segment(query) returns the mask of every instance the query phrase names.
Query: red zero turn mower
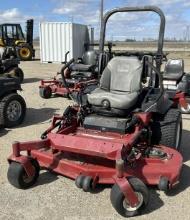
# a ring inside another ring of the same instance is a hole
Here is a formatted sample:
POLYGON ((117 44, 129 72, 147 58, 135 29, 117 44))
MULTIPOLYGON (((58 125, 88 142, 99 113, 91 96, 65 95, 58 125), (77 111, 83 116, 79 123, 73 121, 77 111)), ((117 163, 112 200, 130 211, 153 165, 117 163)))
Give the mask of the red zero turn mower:
POLYGON ((178 104, 180 109, 182 113, 187 114, 189 114, 190 112, 190 103, 187 101, 189 101, 190 93, 190 75, 185 73, 184 70, 184 61, 181 59, 169 59, 165 66, 165 68, 163 76, 163 80, 164 88, 168 90, 168 94, 172 97, 173 92, 175 92, 174 101, 178 104))
MULTIPOLYGON (((26 142, 14 142, 12 155, 8 159, 9 164, 8 177, 9 182, 15 187, 24 189, 33 185, 36 181, 39 175, 40 168, 46 168, 60 174, 75 180, 76 186, 86 191, 92 190, 99 184, 113 184, 110 197, 112 205, 119 214, 125 217, 135 216, 145 209, 149 200, 149 192, 147 186, 158 186, 159 189, 165 191, 171 189, 178 184, 182 166, 182 157, 178 150, 180 144, 181 128, 181 114, 165 93, 160 70, 162 55, 165 21, 164 15, 159 8, 147 6, 147 7, 118 8, 106 13, 103 20, 102 25, 100 43, 100 58, 105 59, 104 52, 105 30, 107 21, 110 16, 118 12, 127 12, 152 11, 158 13, 161 20, 158 49, 156 63, 156 68, 144 58, 141 62, 138 57, 133 56, 129 57, 124 56, 114 57, 108 64, 102 74, 99 87, 87 95, 87 100, 84 104, 82 98, 78 98, 79 103, 75 106, 67 108, 62 116, 55 116, 49 129, 44 132, 42 136, 42 140, 26 142), (153 69, 157 76, 155 79, 158 80, 158 87, 142 87, 142 78, 148 75, 143 67, 145 65, 153 69), (164 143, 170 147, 163 146, 163 143, 164 143)), ((62 72, 63 81, 69 93, 70 91, 62 72)), ((79 90, 78 96, 82 95, 82 90, 79 90)), ((101 59, 99 63, 104 63, 101 59)))
MULTIPOLYGON (((66 63, 61 70, 61 73, 64 73, 66 78, 67 83, 71 91, 75 91, 85 84, 93 83, 97 84, 97 57, 98 57, 96 52, 94 51, 86 51, 83 56, 82 59, 80 59, 75 63, 73 58, 70 62, 67 62, 67 56, 69 52, 66 53, 65 59, 65 63, 66 63)), ((63 84, 62 79, 57 79, 56 77, 50 80, 42 80, 39 88, 39 92, 41 97, 46 99, 51 98, 52 94, 61 96, 66 97, 69 95, 67 89, 63 84)), ((59 72, 58 75, 60 74, 59 72)))

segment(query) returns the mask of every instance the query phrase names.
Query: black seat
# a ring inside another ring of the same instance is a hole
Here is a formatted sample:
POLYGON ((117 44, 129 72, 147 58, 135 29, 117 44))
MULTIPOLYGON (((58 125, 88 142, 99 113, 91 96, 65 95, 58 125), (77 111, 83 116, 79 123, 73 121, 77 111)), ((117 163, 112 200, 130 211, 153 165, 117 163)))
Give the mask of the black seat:
POLYGON ((91 72, 85 71, 81 72, 83 71, 72 71, 71 74, 71 78, 78 78, 76 79, 80 78, 84 78, 89 79, 93 77, 93 73, 91 72))
POLYGON ((70 66, 71 71, 75 71, 88 72, 93 71, 96 66, 97 62, 97 53, 94 51, 89 51, 85 52, 80 63, 74 63, 74 64, 70 66))
POLYGON ((169 59, 167 63, 166 64, 163 76, 164 81, 165 80, 173 80, 178 81, 183 77, 184 73, 184 61, 181 59, 169 59))
POLYGON ((137 102, 141 89, 142 72, 143 66, 139 59, 136 57, 124 57, 120 56, 114 58, 109 62, 107 66, 103 72, 100 82, 100 86, 96 89, 90 94, 88 96, 88 102, 97 109, 105 110, 107 112, 114 112, 119 115, 133 107, 137 102))
POLYGON ((81 63, 78 63, 71 65, 70 69, 73 71, 80 71, 84 72, 91 71, 91 70, 93 67, 93 65, 86 65, 81 63))

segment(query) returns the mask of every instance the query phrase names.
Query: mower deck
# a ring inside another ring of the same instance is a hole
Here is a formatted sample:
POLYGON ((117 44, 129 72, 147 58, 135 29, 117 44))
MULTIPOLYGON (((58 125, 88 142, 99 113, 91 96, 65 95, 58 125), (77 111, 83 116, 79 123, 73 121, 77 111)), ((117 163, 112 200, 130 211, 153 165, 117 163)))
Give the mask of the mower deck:
MULTIPOLYGON (((50 98, 52 94, 60 96, 67 97, 69 94, 68 89, 64 86, 62 81, 58 79, 52 79, 50 80, 41 80, 41 83, 39 87, 40 90, 44 90, 43 94, 40 95, 44 98, 50 98), (46 96, 45 94, 47 94, 46 91, 46 90, 50 92, 47 93, 50 94, 46 96)), ((77 91, 83 86, 89 84, 97 84, 97 80, 95 79, 85 79, 87 80, 82 80, 80 81, 76 80, 76 81, 70 84, 69 88, 71 92, 73 92, 77 91)))
MULTIPOLYGON (((94 184, 115 184, 115 176, 117 172, 115 165, 124 145, 130 142, 134 137, 134 135, 121 135, 114 133, 110 134, 102 132, 96 132, 92 130, 79 129, 75 132, 68 135, 49 133, 46 140, 13 144, 13 154, 9 157, 9 161, 15 161, 21 163, 25 168, 27 173, 30 173, 30 171, 27 172, 28 167, 27 156, 20 156, 20 152, 27 150, 29 156, 37 160, 41 168, 42 167, 73 179, 75 179, 80 175, 88 176, 92 177, 94 184)), ((162 146, 154 146, 154 148, 164 151, 165 155, 163 158, 151 157, 140 157, 131 164, 125 164, 124 177, 131 176, 135 176, 141 179, 146 185, 158 185, 161 177, 165 177, 169 180, 170 188, 177 184, 182 165, 182 156, 173 149, 162 146), (168 169, 165 169, 166 165, 168 169)), ((148 147, 142 144, 137 147, 142 148, 148 147)))
POLYGON ((52 93, 55 94, 62 96, 67 95, 68 92, 66 88, 64 88, 62 84, 59 80, 54 79, 52 80, 41 80, 41 86, 40 84, 39 88, 44 88, 44 89, 48 87, 49 88, 50 88, 52 93))
MULTIPOLYGON (((40 165, 42 167, 68 177, 72 179, 76 179, 80 175, 91 176, 96 183, 97 184, 114 184, 115 182, 114 177, 116 173, 115 165, 115 161, 103 160, 97 157, 89 157, 77 154, 58 152, 53 154, 50 149, 36 150, 31 150, 31 157, 36 158, 40 165)), ((179 176, 181 169, 181 165, 179 168, 178 164, 182 164, 182 158, 178 155, 173 156, 173 150, 164 148, 165 152, 167 152, 169 159, 164 159, 160 161, 160 159, 152 158, 148 158, 144 160, 139 161, 134 168, 127 166, 126 165, 124 177, 131 176, 135 176, 141 179, 145 184, 150 185, 158 185, 160 180, 161 176, 167 177, 170 181, 170 188, 171 188, 178 183, 179 176), (167 162, 167 171, 165 168, 167 162)), ((163 149, 163 147, 160 148, 163 149)))

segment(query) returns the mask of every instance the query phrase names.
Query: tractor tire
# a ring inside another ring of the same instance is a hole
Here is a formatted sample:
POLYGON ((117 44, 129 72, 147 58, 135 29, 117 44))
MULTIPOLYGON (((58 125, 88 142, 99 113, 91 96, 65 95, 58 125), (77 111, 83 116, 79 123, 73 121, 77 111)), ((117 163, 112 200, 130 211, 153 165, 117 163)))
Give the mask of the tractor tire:
POLYGON ((138 215, 144 210, 148 203, 149 199, 149 192, 146 186, 140 179, 133 177, 132 177, 128 180, 139 199, 139 202, 136 207, 130 207, 130 206, 127 202, 123 193, 120 189, 120 187, 116 184, 112 187, 110 197, 112 205, 119 214, 124 217, 130 217, 138 215))
POLYGON ((40 168, 38 162, 35 160, 31 160, 32 166, 34 167, 35 171, 34 175, 32 177, 28 177, 24 168, 22 165, 16 162, 11 162, 9 166, 8 172, 7 173, 7 177, 10 184, 19 189, 26 189, 30 187, 35 184, 39 176, 40 168))
POLYGON ((153 120, 153 122, 151 126, 152 134, 152 144, 159 144, 167 146, 175 149, 179 151, 180 150, 180 146, 182 133, 182 119, 181 112, 177 109, 169 109, 169 110, 164 116, 160 115, 156 115, 156 116, 153 120))
POLYGON ((47 86, 48 87, 39 88, 39 93, 40 97, 45 98, 43 99, 47 99, 51 98, 52 94, 52 92, 51 88, 47 86))
POLYGON ((33 50, 31 46, 27 44, 24 44, 20 45, 20 47, 18 51, 19 58, 23 61, 28 61, 32 60, 33 52, 33 50))
POLYGON ((10 128, 16 126, 17 126, 22 123, 25 117, 26 111, 26 105, 25 101, 21 96, 16 93, 12 93, 8 95, 1 99, 0 104, 0 125, 2 125, 5 127, 10 128))
POLYGON ((20 83, 22 83, 24 79, 24 74, 21 68, 17 67, 16 67, 10 71, 9 74, 10 75, 13 77, 14 77, 18 78, 20 83))

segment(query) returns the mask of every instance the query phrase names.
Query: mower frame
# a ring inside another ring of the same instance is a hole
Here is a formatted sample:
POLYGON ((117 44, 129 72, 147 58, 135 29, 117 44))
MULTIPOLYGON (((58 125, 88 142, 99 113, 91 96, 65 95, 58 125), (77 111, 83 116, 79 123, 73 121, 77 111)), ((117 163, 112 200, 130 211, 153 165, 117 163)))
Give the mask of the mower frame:
MULTIPOLYGON (((182 166, 182 157, 180 153, 173 149, 162 146, 152 146, 149 139, 149 126, 152 116, 151 112, 143 112, 135 113, 133 118, 126 128, 127 132, 123 134, 112 132, 101 131, 84 128, 79 119, 79 114, 83 106, 82 105, 67 108, 63 116, 55 116, 50 127, 43 133, 42 140, 26 142, 17 142, 13 143, 13 154, 7 159, 11 166, 13 162, 21 165, 28 177, 33 177, 37 171, 32 161, 35 160, 38 166, 51 170, 75 180, 77 186, 85 191, 89 190, 99 184, 117 184, 120 190, 123 194, 123 199, 128 201, 129 205, 133 208, 137 206, 139 201, 138 196, 134 188, 130 183, 130 177, 137 177, 142 181, 141 186, 147 191, 145 184, 159 186, 160 189, 166 191, 176 186, 179 182, 179 178, 182 166), (151 155, 152 150, 158 153, 159 151, 162 156, 151 155), (28 155, 22 155, 23 150, 28 155), (57 128, 55 134, 53 131, 57 128)), ((145 7, 119 8, 106 13, 103 19, 101 30, 100 45, 100 53, 103 55, 105 36, 105 30, 107 21, 112 14, 119 12, 127 12, 150 11, 156 12, 160 16, 161 20, 160 31, 156 64, 156 68, 155 72, 159 71, 162 61, 163 51, 162 53, 165 22, 165 18, 161 10, 156 7, 149 6, 145 7)), ((8 174, 9 181, 17 187, 23 187, 15 182, 13 176, 14 170, 10 167, 8 174)), ((127 217, 129 213, 120 212, 115 205, 115 201, 111 202, 120 215, 127 217)), ((135 211, 129 214, 130 216, 138 213, 135 211)), ((162 83, 162 78, 159 82, 162 83)))

